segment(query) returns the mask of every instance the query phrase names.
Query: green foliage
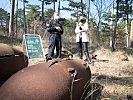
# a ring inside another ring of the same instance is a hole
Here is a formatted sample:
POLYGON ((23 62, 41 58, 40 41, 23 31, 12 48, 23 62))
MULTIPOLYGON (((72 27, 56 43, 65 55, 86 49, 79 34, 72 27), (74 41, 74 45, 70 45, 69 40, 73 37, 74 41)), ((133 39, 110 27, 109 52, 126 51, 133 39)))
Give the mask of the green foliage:
POLYGON ((67 19, 66 21, 65 19, 65 24, 63 24, 67 27, 71 27, 76 26, 76 24, 75 20, 71 19, 67 19))
POLYGON ((1 27, 7 26, 9 21, 9 13, 3 9, 1 7, 0 9, 0 23, 1 27))
POLYGON ((112 27, 111 22, 112 18, 111 11, 108 12, 104 14, 103 15, 103 20, 105 20, 101 23, 102 29, 101 28, 102 34, 110 36, 109 35, 108 33, 110 32, 110 31, 112 27))
POLYGON ((73 36, 75 32, 74 32, 76 25, 76 21, 72 19, 67 19, 64 21, 64 25, 63 25, 65 28, 65 33, 68 33, 65 35, 73 36))
POLYGON ((19 27, 25 26, 24 25, 23 19, 24 21, 23 10, 22 9, 18 9, 15 14, 15 18, 17 13, 17 21, 19 22, 17 22, 19 27))
POLYGON ((47 9, 45 12, 45 21, 48 22, 46 21, 50 20, 54 13, 54 10, 52 9, 47 9))
MULTIPOLYGON (((112 12, 110 11, 108 12, 103 14, 103 20, 107 22, 110 22, 112 18, 112 14, 111 16, 112 12)), ((113 16, 113 18, 114 18, 114 17, 113 16)))
POLYGON ((69 3, 69 7, 70 6, 73 8, 78 8, 76 9, 83 7, 85 10, 85 4, 83 4, 80 2, 75 2, 71 0, 69 3))
MULTIPOLYGON (((68 7, 69 5, 69 8, 65 7, 62 7, 61 11, 62 10, 72 11, 74 12, 70 15, 77 18, 81 15, 82 15, 82 13, 81 9, 85 9, 84 10, 86 9, 86 4, 85 3, 77 2, 73 1, 75 0, 68 0, 69 2, 68 7)), ((84 13, 85 13, 85 12, 84 11, 84 13)))
POLYGON ((65 7, 62 7, 61 10, 72 11, 74 11, 74 9, 65 7))
POLYGON ((28 22, 32 22, 32 21, 36 19, 34 18, 38 18, 36 17, 40 16, 40 12, 37 10, 40 10, 40 6, 38 5, 34 5, 28 4, 26 7, 27 11, 28 9, 27 14, 27 20, 28 22))
POLYGON ((92 19, 94 18, 90 18, 89 21, 89 27, 90 29, 94 29, 96 26, 96 24, 94 20, 92 19))
MULTIPOLYGON (((127 15, 131 16, 132 8, 132 0, 119 0, 119 5, 118 10, 119 12, 118 17, 119 19, 124 20, 126 19, 126 15, 127 15)), ((129 16, 129 18, 130 18, 130 17, 129 16)))
POLYGON ((38 1, 49 2, 53 2, 53 0, 40 0, 38 1))
POLYGON ((3 35, 1 34, 6 35, 7 31, 8 32, 9 18, 9 13, 3 9, 1 7, 0 10, 0 34, 3 35))
MULTIPOLYGON (((89 20, 89 29, 91 33, 93 33, 94 36, 91 38, 96 37, 100 37, 100 44, 108 45, 109 43, 109 36, 111 32, 112 34, 114 30, 113 28, 114 24, 111 23, 112 19, 114 19, 116 18, 116 14, 115 14, 112 16, 111 8, 112 4, 112 0, 111 2, 107 2, 110 0, 91 0, 91 5, 93 2, 94 12, 96 9, 96 12, 91 15, 91 13, 90 12, 91 17, 89 20), (110 11, 107 10, 110 9, 110 11)), ((85 11, 87 7, 87 4, 84 3, 87 1, 81 0, 77 1, 73 0, 62 0, 61 2, 67 1, 68 3, 68 5, 63 5, 63 7, 59 10, 64 10, 71 11, 71 16, 77 19, 64 19, 63 19, 60 21, 64 28, 65 36, 69 35, 70 36, 74 35, 75 37, 74 31, 76 23, 78 17, 82 14, 82 10, 84 10, 84 12, 85 16, 87 12, 85 11), (80 2, 84 1, 83 2, 83 3, 80 2), (68 7, 69 5, 69 9, 68 7), (64 7, 65 6, 67 7, 64 7)), ((131 11, 131 4, 132 0, 117 0, 118 1, 120 1, 119 6, 119 21, 116 23, 118 23, 117 30, 118 33, 124 33, 125 31, 125 25, 126 27, 125 21, 126 17, 124 16, 128 15, 128 30, 130 27, 131 11)), ((31 30, 33 31, 33 29, 36 23, 41 23, 40 20, 37 20, 38 16, 40 16, 42 15, 40 11, 41 11, 41 5, 35 5, 29 4, 27 5, 26 6, 26 12, 27 10, 26 17, 27 21, 28 31, 31 30)), ((2 29, 1 27, 5 27, 5 25, 8 29, 9 16, 9 13, 5 11, 3 10, 5 9, 0 8, 0 27, 2 29)), ((18 33, 23 33, 24 22, 22 21, 24 20, 23 11, 22 9, 18 9, 17 13, 18 13, 17 23, 18 25, 18 33)), ((52 9, 46 9, 44 13, 44 24, 41 25, 43 25, 50 20, 54 12, 54 10, 52 9)), ((40 1, 45 4, 45 5, 53 3, 53 0, 37 0, 40 1)), ((38 26, 38 27, 42 27, 39 29, 39 28, 35 30, 39 30, 43 27, 42 26, 38 26)), ((116 0, 114 1, 115 3, 114 5, 116 6, 116 0)), ((97 39, 93 41, 97 41, 98 39, 97 39)), ((42 32, 37 32, 40 33, 42 32)))
POLYGON ((62 25, 64 29, 64 33, 66 37, 69 36, 73 36, 74 31, 76 26, 76 20, 70 19, 60 18, 59 21, 62 25))

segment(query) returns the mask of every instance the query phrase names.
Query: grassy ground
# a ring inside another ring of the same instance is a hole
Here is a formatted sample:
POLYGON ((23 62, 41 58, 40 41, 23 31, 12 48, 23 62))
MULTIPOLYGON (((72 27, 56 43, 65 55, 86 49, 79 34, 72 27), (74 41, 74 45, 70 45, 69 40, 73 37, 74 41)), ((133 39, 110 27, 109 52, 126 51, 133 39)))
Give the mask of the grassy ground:
MULTIPOLYGON (((97 60, 94 61, 94 64, 90 65, 90 67, 92 74, 92 80, 90 85, 88 89, 89 90, 88 94, 85 95, 86 99, 84 100, 100 100, 98 99, 104 100, 133 100, 133 98, 131 99, 130 96, 133 97, 133 57, 132 55, 126 55, 128 54, 123 51, 121 51, 111 52, 110 50, 102 48, 102 49, 97 50, 96 49, 95 54, 97 54, 97 60), (90 93, 90 87, 92 91, 90 93), (90 97, 90 94, 94 94, 92 95, 90 97)), ((11 40, 6 38, 8 37, 0 37, 0 42, 3 43, 9 44, 13 46, 18 49, 22 50, 22 44, 21 46, 22 40, 20 40, 12 39, 12 41, 8 41, 11 40)), ((75 50, 77 51, 76 47, 74 43, 71 43, 71 48, 68 42, 67 45, 64 42, 63 44, 65 48, 66 49, 70 51, 74 54, 74 59, 78 59, 77 52, 75 52, 75 50)), ((47 53, 47 43, 43 41, 45 53, 47 53)), ((36 63, 38 62, 31 61, 30 64, 36 63)))
MULTIPOLYGON (((92 83, 98 83, 100 85, 100 89, 102 89, 101 95, 101 99, 106 100, 129 100, 129 97, 132 96, 133 96, 133 57, 128 55, 123 52, 119 51, 115 52, 112 52, 106 49, 101 49, 94 52, 99 56, 96 58, 100 60, 98 62, 94 62, 94 66, 90 66, 92 73, 92 83)), ((131 99, 132 100, 133 100, 133 98, 131 99)))

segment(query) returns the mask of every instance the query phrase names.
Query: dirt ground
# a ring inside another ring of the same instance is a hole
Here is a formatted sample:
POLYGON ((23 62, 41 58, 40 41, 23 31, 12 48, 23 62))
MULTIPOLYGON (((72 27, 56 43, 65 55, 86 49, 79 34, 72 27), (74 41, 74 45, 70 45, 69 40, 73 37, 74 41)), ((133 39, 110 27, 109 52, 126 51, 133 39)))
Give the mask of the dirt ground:
MULTIPOLYGON (((100 99, 105 100, 133 100, 133 56, 129 55, 128 55, 124 52, 120 51, 114 52, 109 51, 111 50, 105 49, 101 49, 95 52, 96 55, 97 53, 97 59, 98 60, 94 61, 94 65, 90 65, 90 67, 92 74, 92 81, 94 92, 100 92, 99 91, 100 89, 101 94, 100 99)), ((97 93, 93 93, 95 94, 97 93)))
MULTIPOLYGON (((128 55, 124 52, 120 51, 112 52, 110 50, 102 48, 102 49, 96 51, 93 53, 97 55, 97 59, 92 61, 94 61, 94 63, 90 65, 89 64, 92 74, 92 79, 90 85, 88 86, 88 90, 86 96, 85 95, 85 100, 133 100, 133 57, 132 55, 128 55)), ((37 60, 31 60, 29 64, 30 65, 38 63, 44 61, 44 60, 39 61, 37 60)), ((74 54, 73 59, 78 59, 78 55, 76 54, 74 54)), ((22 47, 18 46, 13 46, 16 48, 22 50, 22 47)), ((46 54, 47 52, 47 48, 44 50, 46 54)))
MULTIPOLYGON (((90 86, 88 86, 88 90, 86 96, 85 95, 85 100, 133 100, 133 57, 132 55, 128 55, 124 52, 120 51, 115 52, 111 52, 110 50, 101 48, 103 49, 101 49, 96 51, 93 53, 97 55, 96 60, 92 60, 94 61, 94 63, 89 65, 92 73, 92 80, 90 84, 90 86)), ((76 54, 74 54, 73 59, 78 59, 78 55, 76 54)), ((38 61, 31 61, 30 64, 34 64, 39 62, 38 61)), ((45 51, 46 54, 47 50, 47 48, 45 51)))
MULTIPOLYGON (((133 100, 133 55, 126 55, 128 54, 123 51, 121 51, 111 52, 110 50, 102 48, 102 49, 97 50, 93 53, 97 55, 97 60, 94 60, 94 64, 89 65, 92 73, 92 78, 91 83, 88 88, 88 91, 85 97, 85 100, 133 100)), ((4 36, 0 37, 0 42, 3 43, 9 44, 16 48, 20 50, 23 50, 21 45, 21 41, 16 40, 12 39, 12 41, 8 41, 11 40, 6 38, 8 37, 2 37, 4 36)), ((77 53, 74 52, 78 50, 76 49, 78 48, 74 47, 75 43, 73 45, 71 41, 69 44, 68 40, 66 43, 64 43, 66 49, 74 53, 73 58, 74 59, 78 59, 78 57, 77 53)), ((38 63, 43 61, 44 63, 44 60, 39 61, 37 60, 31 60, 29 64, 30 65, 38 63)), ((47 43, 46 41, 42 44, 46 44, 44 46, 44 51, 46 55, 47 51, 47 43)), ((132 49, 131 51, 133 51, 132 49)))

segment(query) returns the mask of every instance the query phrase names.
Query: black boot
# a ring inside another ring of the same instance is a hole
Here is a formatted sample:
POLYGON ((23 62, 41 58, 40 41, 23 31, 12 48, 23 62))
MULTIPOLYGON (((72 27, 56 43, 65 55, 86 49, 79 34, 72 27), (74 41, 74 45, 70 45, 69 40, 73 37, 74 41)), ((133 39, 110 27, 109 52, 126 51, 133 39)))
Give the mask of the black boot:
POLYGON ((47 62, 50 60, 52 60, 52 58, 47 58, 46 61, 47 62))
POLYGON ((82 59, 83 59, 83 54, 81 53, 79 53, 79 58, 82 59))
POLYGON ((86 59, 90 65, 92 62, 88 52, 85 52, 86 59))

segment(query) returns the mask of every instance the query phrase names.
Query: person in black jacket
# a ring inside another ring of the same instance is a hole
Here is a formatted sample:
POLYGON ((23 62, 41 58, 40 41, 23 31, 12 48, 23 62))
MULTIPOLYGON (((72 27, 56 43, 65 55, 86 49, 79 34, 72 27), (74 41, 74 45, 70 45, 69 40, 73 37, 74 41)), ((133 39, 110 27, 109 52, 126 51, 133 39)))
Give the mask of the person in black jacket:
POLYGON ((59 14, 56 12, 54 12, 53 16, 49 22, 48 22, 47 26, 47 30, 50 34, 49 35, 49 41, 48 54, 46 60, 46 61, 51 60, 52 60, 52 57, 54 52, 55 46, 56 48, 57 58, 61 58, 62 44, 61 40, 61 36, 63 33, 63 28, 61 24, 60 25, 58 18, 59 20, 59 14))

